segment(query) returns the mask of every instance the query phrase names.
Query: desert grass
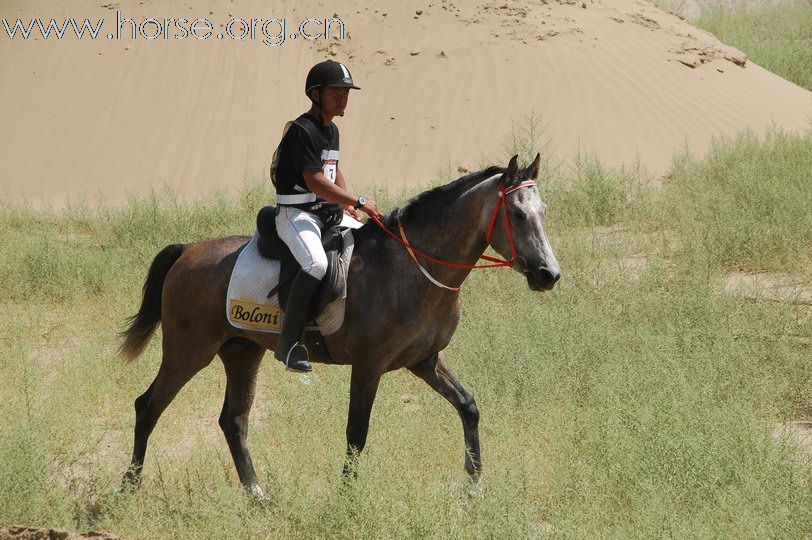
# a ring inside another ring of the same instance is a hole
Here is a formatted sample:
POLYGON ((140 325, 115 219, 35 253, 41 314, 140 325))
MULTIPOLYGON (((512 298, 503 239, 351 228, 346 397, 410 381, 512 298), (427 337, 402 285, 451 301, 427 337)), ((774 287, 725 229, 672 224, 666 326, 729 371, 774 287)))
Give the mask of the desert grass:
POLYGON ((697 25, 713 34, 722 41, 744 51, 753 62, 808 90, 812 90, 812 3, 808 0, 786 0, 782 2, 745 5, 731 7, 722 5, 717 7, 703 10, 697 25))
MULTIPOLYGON (((320 366, 312 376, 290 375, 269 357, 262 369, 248 437, 260 479, 277 503, 259 507, 241 492, 217 419, 226 383, 219 359, 195 377, 165 413, 150 440, 143 487, 132 495, 115 493, 132 451, 133 401, 150 383, 160 363, 160 334, 136 363, 126 366, 116 358, 117 333, 136 308, 148 263, 164 244, 252 232, 255 211, 273 198, 263 182, 249 184, 237 197, 219 193, 188 202, 165 190, 116 207, 78 202, 59 212, 6 201, 0 208, 0 302, 5 319, 0 332, 0 522, 81 530, 102 529, 133 538, 176 537, 502 537, 753 537, 802 538, 812 534, 812 465, 809 454, 789 435, 774 437, 777 423, 812 419, 811 309, 797 298, 742 295, 723 287, 729 272, 783 272, 809 284, 812 248, 812 136, 775 132, 762 139, 749 135, 717 143, 706 157, 677 156, 669 180, 652 190, 636 171, 610 170, 584 155, 571 164, 546 164, 540 192, 549 206, 548 230, 565 276, 552 293, 532 293, 518 274, 505 270, 476 271, 463 287, 463 319, 447 353, 452 364, 479 404, 485 473, 481 489, 471 489, 464 472, 462 434, 457 416, 446 402, 409 373, 391 373, 382 382, 356 484, 341 486, 349 368, 320 366)), ((409 194, 377 190, 375 195, 387 209, 403 203, 409 194)))

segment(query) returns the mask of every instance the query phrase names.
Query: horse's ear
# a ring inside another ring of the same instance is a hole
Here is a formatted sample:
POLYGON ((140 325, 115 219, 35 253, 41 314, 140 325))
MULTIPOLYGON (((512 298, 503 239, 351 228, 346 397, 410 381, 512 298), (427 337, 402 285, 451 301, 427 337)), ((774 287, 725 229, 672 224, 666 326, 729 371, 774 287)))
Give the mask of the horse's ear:
POLYGON ((538 153, 534 160, 532 164, 528 167, 528 177, 534 180, 537 179, 539 171, 540 165, 540 153, 538 153))
POLYGON ((508 185, 512 183, 516 179, 518 170, 518 155, 514 155, 509 162, 507 169, 505 173, 505 183, 508 185))

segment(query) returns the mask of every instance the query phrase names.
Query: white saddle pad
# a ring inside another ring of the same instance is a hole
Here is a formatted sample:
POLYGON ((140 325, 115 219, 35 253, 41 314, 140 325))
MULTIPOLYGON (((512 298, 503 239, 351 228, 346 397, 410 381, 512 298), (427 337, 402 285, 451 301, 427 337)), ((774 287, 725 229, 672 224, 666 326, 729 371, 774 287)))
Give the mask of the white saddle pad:
MULTIPOLYGON (((252 238, 239 255, 231 276, 228 289, 226 306, 228 322, 237 328, 263 332, 280 333, 284 316, 279 304, 278 292, 268 299, 267 294, 279 283, 281 262, 277 260, 267 259, 260 254, 257 244, 259 235, 255 232, 252 238)), ((346 281, 338 298, 326 306, 317 317, 314 326, 308 326, 308 329, 317 330, 323 335, 335 333, 340 327, 343 321, 346 296, 346 281)), ((354 246, 354 240, 351 230, 343 230, 344 248, 340 258, 345 264, 349 264, 354 246)))

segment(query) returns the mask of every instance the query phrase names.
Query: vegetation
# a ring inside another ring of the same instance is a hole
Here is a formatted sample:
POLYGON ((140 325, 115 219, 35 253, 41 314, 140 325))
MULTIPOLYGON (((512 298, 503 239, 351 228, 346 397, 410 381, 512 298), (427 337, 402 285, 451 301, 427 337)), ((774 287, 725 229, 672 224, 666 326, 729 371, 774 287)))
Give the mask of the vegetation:
MULTIPOLYGON (((84 530, 102 529, 129 537, 376 537, 699 536, 800 538, 812 534, 812 460, 793 437, 772 435, 779 423, 812 418, 812 373, 809 368, 812 313, 800 297, 744 293, 724 286, 729 272, 756 271, 808 277, 812 260, 812 137, 773 133, 761 142, 751 135, 717 143, 705 159, 680 156, 666 185, 654 190, 633 172, 609 170, 584 157, 568 168, 546 164, 541 194, 549 206, 548 230, 565 276, 552 293, 531 293, 520 275, 504 270, 475 271, 463 289, 463 320, 447 355, 480 404, 485 473, 482 490, 472 490, 463 471, 462 432, 453 408, 408 372, 389 374, 382 383, 356 485, 340 485, 349 369, 321 366, 309 377, 288 374, 269 356, 262 368, 249 439, 263 486, 276 497, 276 505, 257 507, 241 492, 217 419, 226 381, 217 360, 188 384, 159 422, 148 450, 144 486, 134 494, 114 493, 129 460, 133 423, 132 402, 152 381, 160 360, 160 335, 137 362, 126 367, 115 358, 116 335, 135 308, 150 259, 165 244, 252 231, 255 210, 271 196, 262 184, 249 185, 237 198, 219 194, 188 203, 167 192, 132 200, 122 207, 75 204, 61 212, 5 202, 0 209, 0 295, 5 323, 0 330, 0 397, 0 522, 84 530)), ((378 201, 391 208, 407 195, 377 192, 378 201)))
POLYGON ((702 28, 712 33, 723 42, 733 46, 746 53, 751 60, 768 70, 807 89, 812 91, 812 3, 808 0, 785 0, 777 3, 767 2, 747 8, 739 6, 735 9, 726 8, 722 5, 704 10, 697 24, 702 28))

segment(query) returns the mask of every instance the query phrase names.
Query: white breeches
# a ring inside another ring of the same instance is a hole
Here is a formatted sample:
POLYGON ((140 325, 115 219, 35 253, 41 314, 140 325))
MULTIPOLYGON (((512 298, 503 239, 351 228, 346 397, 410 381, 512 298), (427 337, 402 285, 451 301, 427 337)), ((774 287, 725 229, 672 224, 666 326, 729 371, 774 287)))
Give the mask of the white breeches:
POLYGON ((326 275, 328 261, 321 240, 321 220, 316 216, 306 211, 288 206, 279 206, 275 221, 279 237, 290 249, 294 257, 306 273, 320 280, 326 275))

